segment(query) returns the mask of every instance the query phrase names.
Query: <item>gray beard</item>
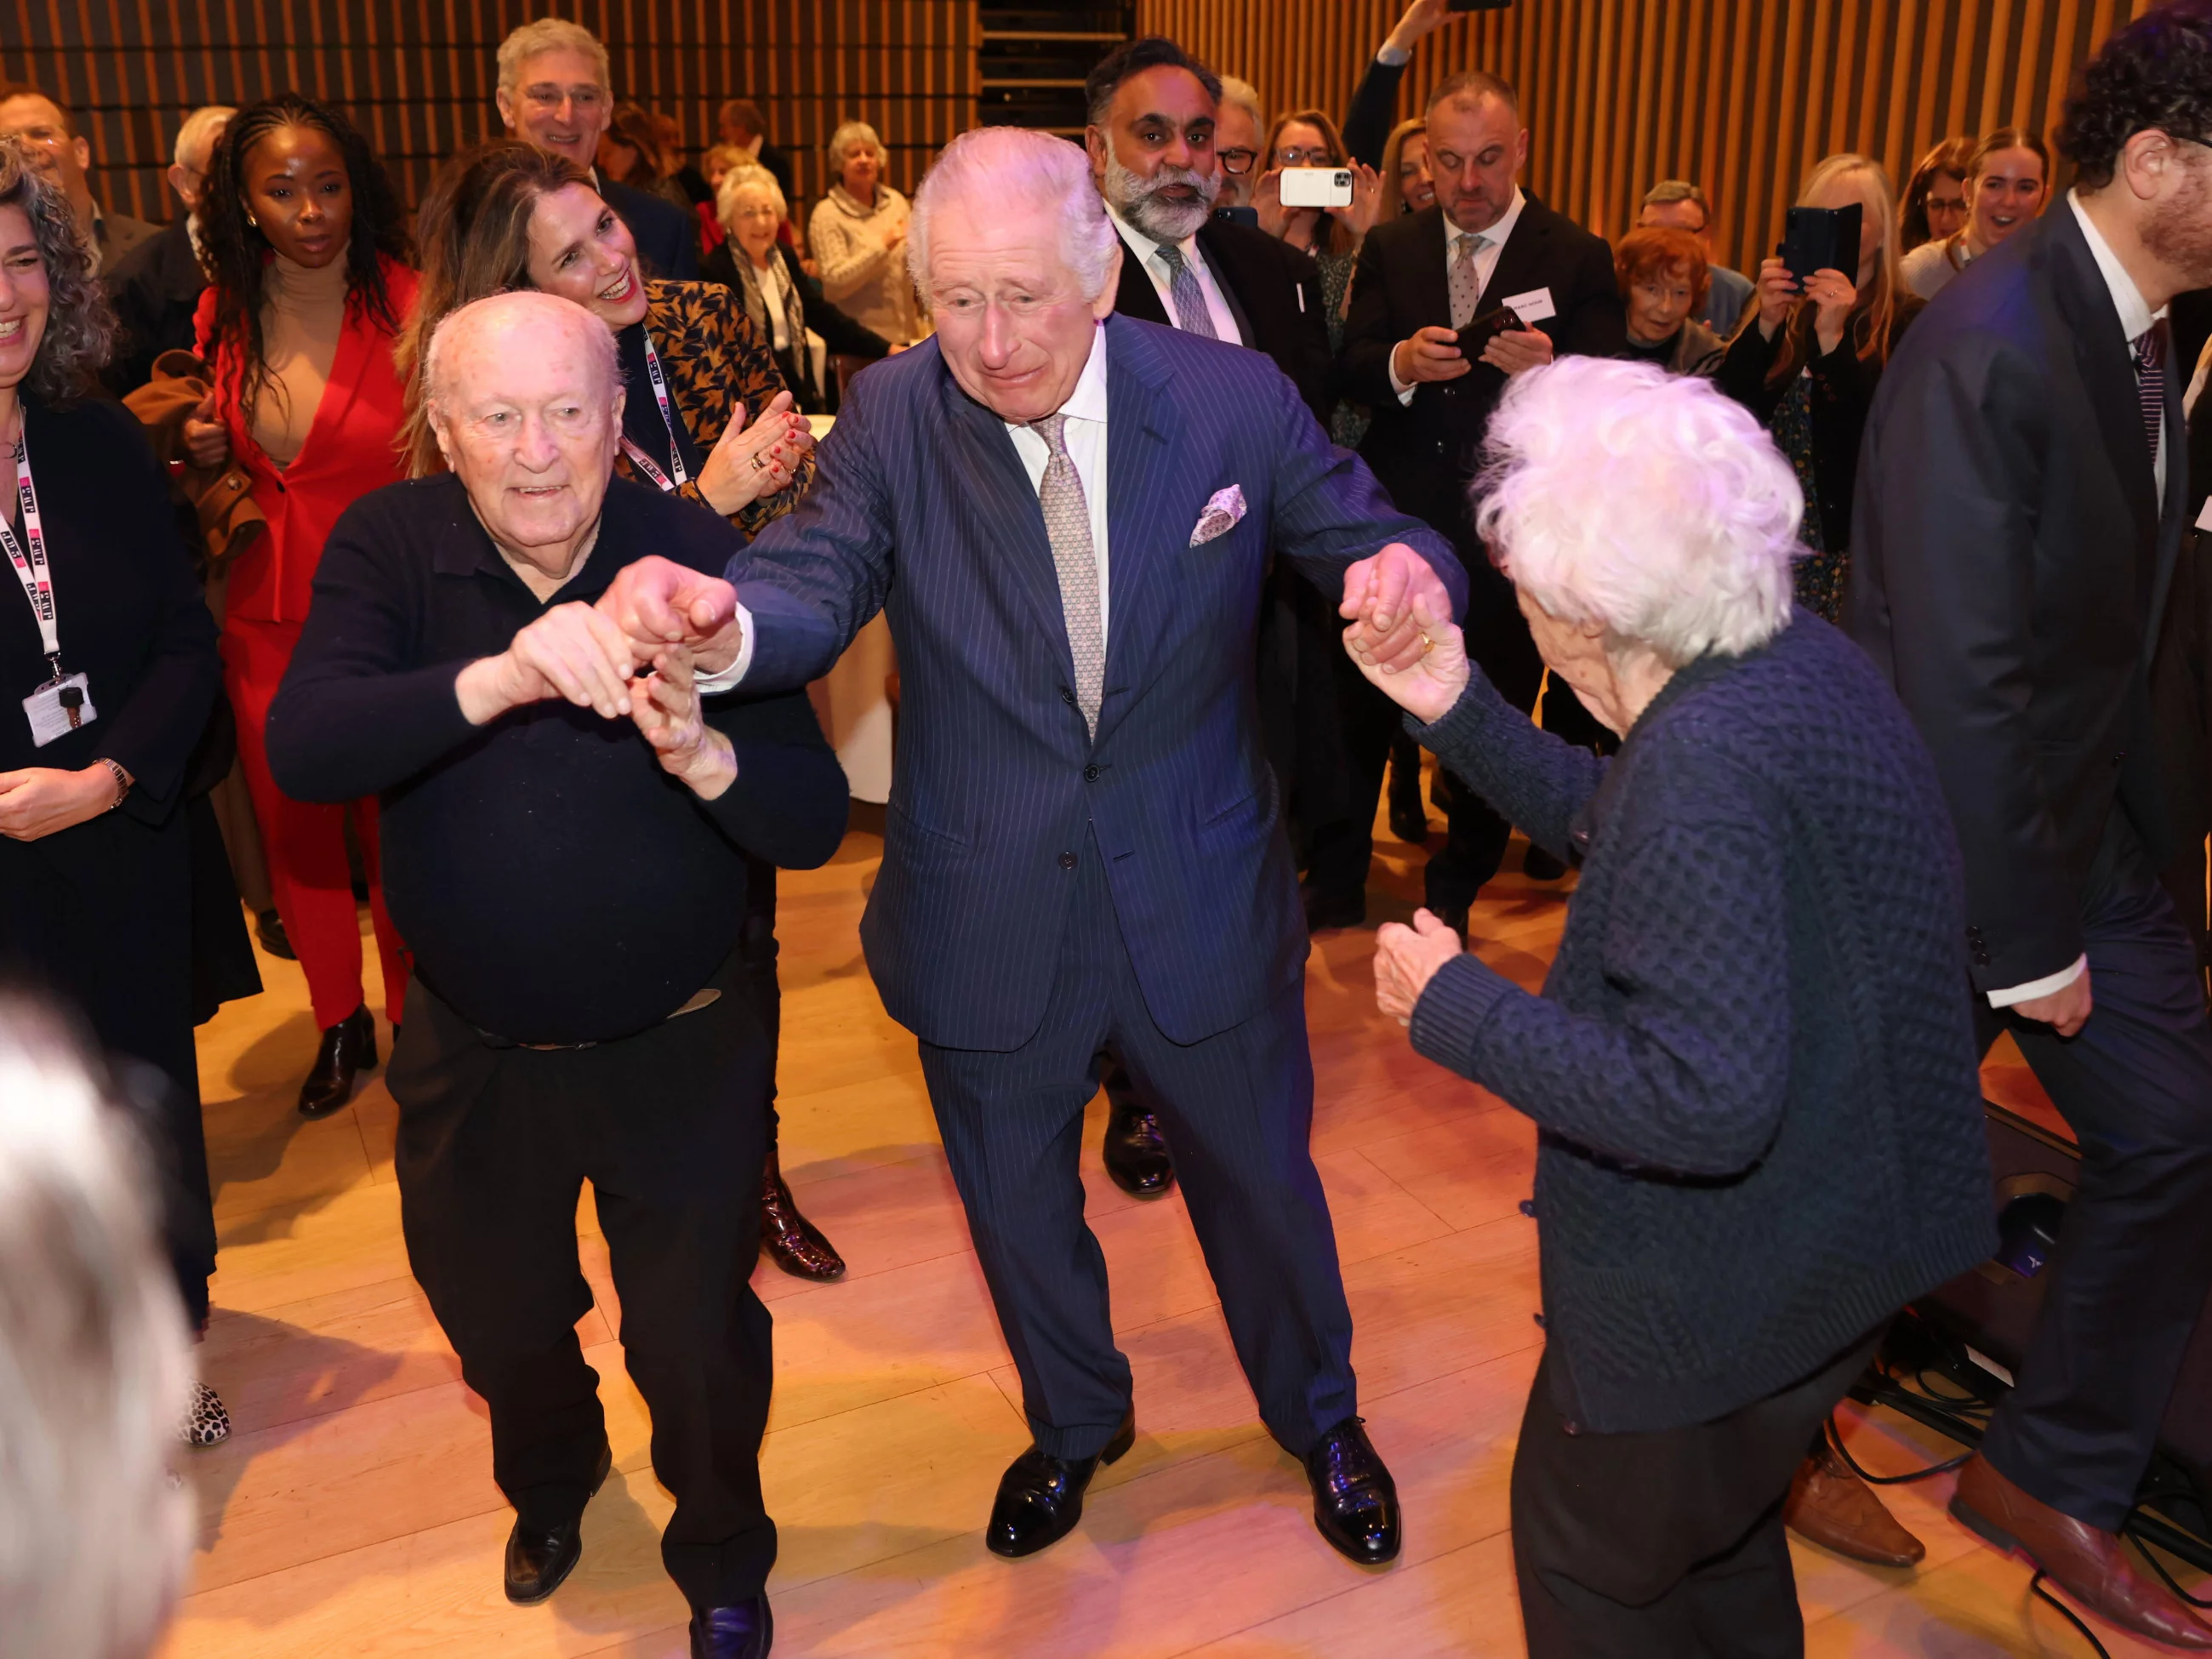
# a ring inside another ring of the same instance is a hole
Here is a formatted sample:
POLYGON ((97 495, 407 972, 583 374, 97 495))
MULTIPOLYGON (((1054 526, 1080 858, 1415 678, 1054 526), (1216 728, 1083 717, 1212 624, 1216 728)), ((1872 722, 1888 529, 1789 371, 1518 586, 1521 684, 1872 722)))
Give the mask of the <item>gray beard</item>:
POLYGON ((1192 236, 1206 222, 1220 191, 1219 176, 1163 165, 1150 179, 1141 178, 1109 155, 1103 191, 1107 200, 1131 227, 1155 242, 1179 244, 1192 236), (1163 199, 1158 192, 1175 185, 1188 185, 1199 192, 1198 199, 1184 205, 1163 199))

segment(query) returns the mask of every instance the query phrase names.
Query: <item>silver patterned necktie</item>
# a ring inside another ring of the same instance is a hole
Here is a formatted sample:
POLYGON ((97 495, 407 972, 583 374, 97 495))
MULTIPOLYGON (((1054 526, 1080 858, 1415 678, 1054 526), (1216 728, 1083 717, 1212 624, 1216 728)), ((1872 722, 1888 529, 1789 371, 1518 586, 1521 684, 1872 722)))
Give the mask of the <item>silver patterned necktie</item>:
POLYGON ((1449 295, 1452 325, 1455 330, 1464 328, 1474 318, 1480 301, 1481 284, 1475 267, 1475 256, 1483 239, 1471 234, 1463 234, 1458 238, 1455 253, 1449 272, 1449 295))
POLYGON ((1102 696, 1104 646, 1100 605, 1099 580, 1089 508, 1080 478, 1068 454, 1064 438, 1065 413, 1056 413, 1029 424, 1046 443, 1050 455, 1039 487, 1040 503, 1058 577, 1065 624, 1073 665, 1077 700, 1090 733, 1095 738, 1102 696))
POLYGON ((1158 256, 1168 267, 1170 279, 1170 297, 1179 328, 1209 339, 1219 338, 1203 289, 1178 244, 1163 243, 1158 246, 1158 256))

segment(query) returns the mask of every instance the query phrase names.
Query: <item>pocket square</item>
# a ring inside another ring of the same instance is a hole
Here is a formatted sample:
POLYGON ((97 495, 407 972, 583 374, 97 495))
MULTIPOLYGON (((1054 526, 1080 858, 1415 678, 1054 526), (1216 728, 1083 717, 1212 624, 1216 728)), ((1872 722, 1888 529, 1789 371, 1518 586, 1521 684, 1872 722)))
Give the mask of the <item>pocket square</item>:
POLYGON ((1213 495, 1209 500, 1191 535, 1189 546, 1195 547, 1225 534, 1239 522, 1245 514, 1246 507, 1240 486, 1231 485, 1213 495))

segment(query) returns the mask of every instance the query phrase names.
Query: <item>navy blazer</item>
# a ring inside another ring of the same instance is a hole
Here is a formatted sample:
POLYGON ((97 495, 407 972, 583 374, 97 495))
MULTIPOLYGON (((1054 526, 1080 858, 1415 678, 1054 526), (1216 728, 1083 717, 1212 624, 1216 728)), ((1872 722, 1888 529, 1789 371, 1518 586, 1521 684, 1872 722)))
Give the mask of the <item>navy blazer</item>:
POLYGON ((631 231, 635 245, 650 267, 649 274, 670 280, 693 281, 699 277, 697 221, 665 198, 600 176, 599 194, 617 212, 631 231))
POLYGON ((1108 319, 1109 637, 1096 741, 1079 712, 1054 564, 1036 491, 1000 418, 963 393, 933 339, 858 376, 819 457, 813 491, 732 560, 729 574, 755 619, 750 686, 779 690, 821 675, 877 611, 887 611, 902 670, 902 717, 882 865, 861 928, 869 966, 890 1013, 928 1043, 1003 1052, 1023 1045, 1040 1029, 1057 967, 1077 860, 1103 854, 1120 927, 1153 1019, 1173 1041, 1191 1043, 1244 1022, 1299 979, 1308 946, 1273 776, 1262 751, 1253 658, 1269 548, 1334 595, 1347 567, 1394 541, 1413 545, 1463 605, 1466 578, 1442 538, 1392 507, 1361 461, 1330 445, 1292 383, 1263 355, 1118 315, 1108 319), (1234 485, 1243 492, 1244 517, 1225 535, 1189 544, 1210 498, 1234 485))

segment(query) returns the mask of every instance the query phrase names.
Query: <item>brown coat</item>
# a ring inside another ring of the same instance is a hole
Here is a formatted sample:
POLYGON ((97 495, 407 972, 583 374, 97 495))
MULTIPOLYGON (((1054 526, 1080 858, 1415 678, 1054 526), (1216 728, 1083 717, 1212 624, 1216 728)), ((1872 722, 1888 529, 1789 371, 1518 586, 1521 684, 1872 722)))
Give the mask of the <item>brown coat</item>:
POLYGON ((221 622, 227 574, 238 556, 267 532, 267 518, 253 500, 249 476, 234 459, 215 469, 194 466, 185 457, 182 427, 207 398, 211 385, 204 363, 191 352, 173 349, 155 359, 152 380, 127 395, 124 403, 141 422, 182 503, 192 508, 199 530, 210 608, 221 622))

